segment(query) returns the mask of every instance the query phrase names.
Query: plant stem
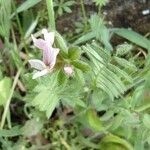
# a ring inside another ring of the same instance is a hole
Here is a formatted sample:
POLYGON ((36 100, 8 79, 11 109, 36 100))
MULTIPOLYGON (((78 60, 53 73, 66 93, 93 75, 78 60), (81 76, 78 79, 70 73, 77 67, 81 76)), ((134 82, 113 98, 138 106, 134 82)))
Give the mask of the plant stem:
POLYGON ((48 23, 50 29, 55 30, 55 20, 54 13, 53 4, 53 0, 46 0, 47 7, 48 13, 49 22, 48 23))
POLYGON ((83 0, 80 0, 81 8, 84 20, 85 28, 85 32, 87 28, 87 18, 85 9, 84 5, 83 0))
POLYGON ((11 99, 13 95, 14 90, 16 86, 17 82, 21 72, 22 68, 20 68, 17 73, 14 80, 10 93, 10 94, 6 103, 2 117, 0 128, 1 129, 3 129, 7 115, 9 108, 9 104, 10 106, 11 99))
POLYGON ((12 126, 11 123, 10 110, 11 109, 8 109, 7 118, 8 127, 10 130, 12 126))
POLYGON ((16 10, 16 6, 14 2, 13 8, 14 6, 16 19, 18 25, 18 29, 20 33, 22 41, 23 41, 23 44, 26 54, 28 54, 28 49, 25 42, 23 30, 21 24, 18 14, 16 10))
POLYGON ((61 137, 60 136, 60 140, 63 145, 64 145, 67 150, 71 150, 71 149, 67 142, 61 137))

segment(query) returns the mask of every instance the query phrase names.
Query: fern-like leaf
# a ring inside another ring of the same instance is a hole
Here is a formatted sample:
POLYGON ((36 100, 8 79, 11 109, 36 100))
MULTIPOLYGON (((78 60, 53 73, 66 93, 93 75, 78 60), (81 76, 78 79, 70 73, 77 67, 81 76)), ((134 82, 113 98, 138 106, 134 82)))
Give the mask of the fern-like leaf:
POLYGON ((111 63, 111 56, 109 51, 107 51, 98 45, 98 44, 94 42, 91 44, 87 44, 81 48, 83 48, 83 49, 88 55, 90 59, 89 64, 90 64, 92 69, 95 76, 96 81, 96 85, 99 89, 100 88, 109 95, 110 99, 112 99, 113 100, 116 96, 116 98, 118 97, 126 91, 126 86, 124 82, 125 81, 132 82, 132 79, 127 73, 111 63))

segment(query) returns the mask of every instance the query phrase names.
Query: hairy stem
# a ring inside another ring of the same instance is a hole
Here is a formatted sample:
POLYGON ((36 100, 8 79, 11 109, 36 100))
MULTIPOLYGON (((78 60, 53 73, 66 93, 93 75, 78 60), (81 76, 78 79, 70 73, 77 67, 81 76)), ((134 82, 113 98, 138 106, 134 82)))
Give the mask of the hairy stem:
POLYGON ((47 7, 48 13, 49 22, 48 23, 50 29, 55 30, 55 19, 53 5, 53 0, 46 0, 47 7))

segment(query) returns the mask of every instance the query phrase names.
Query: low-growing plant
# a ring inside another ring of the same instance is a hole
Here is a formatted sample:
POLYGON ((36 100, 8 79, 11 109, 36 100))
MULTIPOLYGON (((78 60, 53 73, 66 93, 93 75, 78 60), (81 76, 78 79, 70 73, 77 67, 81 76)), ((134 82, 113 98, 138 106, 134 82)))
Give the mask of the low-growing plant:
POLYGON ((72 12, 70 8, 72 6, 76 3, 75 2, 74 0, 64 1, 66 0, 57 0, 55 1, 54 2, 54 9, 56 7, 58 15, 61 16, 66 12, 67 13, 71 13, 72 12))
MULTIPOLYGON (((70 12, 70 8, 74 3, 74 1, 58 1, 46 0, 46 4, 48 12, 45 20, 48 20, 48 27, 43 27, 38 30, 41 26, 38 23, 41 13, 34 14, 32 7, 41 2, 40 0, 27 1, 15 8, 16 4, 11 1, 11 5, 7 13, 8 18, 4 18, 5 13, 0 12, 3 17, 0 23, 0 33, 2 40, 3 47, 1 48, 4 54, 7 54, 6 58, 1 55, 2 61, 5 66, 1 67, 0 84, 0 113, 1 117, 0 128, 0 149, 10 149, 14 150, 19 149, 54 149, 58 150, 62 149, 73 150, 79 149, 122 150, 149 150, 150 146, 150 116, 149 112, 150 106, 150 78, 150 60, 149 52, 150 48, 150 43, 149 39, 131 30, 122 28, 108 28, 107 24, 99 13, 92 14, 88 21, 85 15, 83 21, 80 25, 81 29, 75 32, 73 36, 80 32, 81 36, 72 37, 71 42, 66 41, 64 37, 57 31, 55 23, 55 14, 57 13, 61 16, 63 11, 70 12), (114 34, 123 38, 125 42, 122 42, 115 46, 110 42, 114 34), (8 25, 7 32, 3 32, 4 22, 8 25), (54 8, 58 8, 55 13, 54 8), (28 19, 28 15, 33 16, 28 19), (8 53, 10 55, 8 60, 8 53)), ((93 0, 101 7, 108 1, 104 1, 93 0)), ((0 0, 0 9, 5 7, 6 3, 0 0)), ((84 14, 83 1, 81 6, 84 14)))

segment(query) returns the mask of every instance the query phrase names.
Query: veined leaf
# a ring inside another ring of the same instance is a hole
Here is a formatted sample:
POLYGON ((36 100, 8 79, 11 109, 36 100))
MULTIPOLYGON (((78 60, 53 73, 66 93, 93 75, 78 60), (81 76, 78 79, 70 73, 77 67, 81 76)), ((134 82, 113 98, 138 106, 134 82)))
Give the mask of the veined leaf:
POLYGON ((82 61, 78 61, 80 60, 76 61, 72 61, 71 64, 75 67, 83 71, 84 72, 91 70, 90 69, 90 68, 87 63, 86 63, 82 61))
POLYGON ((100 5, 101 7, 107 5, 105 4, 109 1, 107 0, 92 0, 97 4, 95 5, 100 5))
POLYGON ((87 116, 89 124, 94 130, 99 131, 103 131, 104 129, 104 128, 101 121, 100 120, 96 114, 97 113, 93 110, 88 110, 87 112, 87 116))
POLYGON ((133 80, 130 75, 129 75, 124 71, 116 66, 112 64, 111 64, 107 67, 110 67, 108 68, 112 70, 110 71, 112 71, 118 75, 122 78, 126 80, 131 83, 133 83, 133 80))
POLYGON ((143 122, 146 128, 147 127, 149 130, 150 128, 150 115, 149 114, 145 114, 143 118, 143 122))
POLYGON ((100 48, 99 47, 96 43, 91 43, 93 44, 86 44, 86 45, 82 47, 85 53, 86 52, 88 55, 90 60, 89 63, 90 64, 92 69, 95 76, 96 84, 96 86, 100 88, 108 94, 112 101, 115 98, 113 97, 117 97, 124 93, 125 90, 126 92, 126 87, 124 83, 123 84, 122 79, 126 79, 130 81, 132 80, 127 73, 122 70, 116 66, 115 67, 111 67, 112 65, 110 59, 111 61, 111 57, 109 52, 104 49, 100 48))
POLYGON ((94 38, 95 36, 96 35, 92 32, 87 32, 89 33, 85 34, 75 41, 73 44, 76 45, 83 43, 94 38))
POLYGON ((19 13, 24 11, 34 6, 42 0, 27 0, 19 6, 16 10, 16 12, 15 12, 11 15, 11 19, 15 14, 15 13, 19 13))
POLYGON ((11 22, 9 16, 10 18, 12 7, 12 0, 1 0, 0 3, 0 35, 4 38, 5 38, 9 39, 9 35, 11 26, 11 22))
POLYGON ((120 36, 121 36, 138 45, 139 46, 140 46, 148 50, 150 50, 150 40, 149 40, 143 36, 131 30, 121 28, 121 29, 114 30, 114 32, 120 36))
POLYGON ((115 61, 121 66, 125 68, 127 68, 133 71, 137 71, 137 67, 132 63, 123 58, 115 57, 114 56, 115 61))
POLYGON ((21 129, 17 126, 14 127, 9 130, 3 129, 0 130, 0 137, 14 137, 20 135, 22 135, 21 129))
POLYGON ((48 88, 47 90, 41 91, 33 100, 31 104, 34 106, 39 107, 37 108, 41 111, 46 111, 46 115, 48 118, 52 116, 51 115, 57 105, 59 101, 59 97, 56 95, 54 91, 50 91, 48 88))
POLYGON ((103 19, 98 16, 99 15, 93 14, 95 15, 92 15, 89 21, 91 26, 92 31, 95 35, 96 40, 97 39, 104 44, 105 48, 108 50, 113 50, 113 49, 110 43, 110 32, 106 27, 104 22, 103 19))
POLYGON ((64 55, 66 55, 68 52, 68 48, 66 42, 62 36, 56 31, 55 30, 56 38, 55 36, 56 40, 56 43, 57 47, 61 49, 64 55))
POLYGON ((69 59, 74 60, 78 60, 80 58, 81 52, 79 48, 80 47, 70 47, 68 51, 68 55, 69 59))
POLYGON ((29 37, 34 30, 38 23, 38 18, 36 18, 31 24, 27 30, 24 37, 26 39, 29 37))
POLYGON ((133 46, 131 44, 125 43, 124 44, 118 45, 116 48, 116 55, 120 55, 121 56, 127 54, 128 52, 132 50, 133 46))
POLYGON ((133 150, 133 149, 132 145, 125 140, 117 136, 112 134, 109 134, 107 135, 103 138, 101 142, 104 143, 113 143, 120 144, 125 147, 128 149, 126 150, 133 150))
POLYGON ((58 104, 60 97, 58 96, 59 92, 59 88, 57 79, 58 75, 58 72, 54 72, 49 76, 44 77, 39 80, 39 85, 36 86, 34 91, 39 93, 35 96, 35 98, 31 101, 31 105, 37 107, 40 111, 44 111, 46 112, 46 116, 49 118, 51 115, 53 111, 58 104))

